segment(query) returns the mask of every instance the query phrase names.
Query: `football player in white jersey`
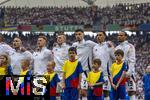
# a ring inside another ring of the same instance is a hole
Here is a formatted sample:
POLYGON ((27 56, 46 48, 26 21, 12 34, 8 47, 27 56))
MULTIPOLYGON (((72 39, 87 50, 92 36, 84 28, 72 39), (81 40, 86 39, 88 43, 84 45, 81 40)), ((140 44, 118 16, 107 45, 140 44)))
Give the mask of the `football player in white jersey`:
POLYGON ((98 44, 94 46, 93 51, 93 55, 94 59, 100 59, 102 63, 101 66, 102 69, 104 73, 104 77, 105 81, 106 81, 104 85, 103 84, 104 98, 105 100, 109 100, 109 92, 111 88, 111 87, 110 83, 108 79, 107 69, 110 65, 111 66, 113 60, 115 60, 114 52, 114 48, 115 49, 113 44, 111 44, 113 43, 109 41, 105 41, 106 35, 107 34, 103 31, 101 31, 97 33, 96 39, 98 44))
POLYGON ((56 38, 57 38, 57 41, 56 46, 54 46, 52 51, 54 56, 54 60, 56 64, 55 71, 58 72, 62 72, 62 67, 64 63, 64 61, 68 59, 68 50, 70 46, 65 43, 66 41, 66 37, 64 33, 65 32, 59 32, 56 38))
POLYGON ((12 44, 13 42, 13 48, 16 50, 10 55, 12 70, 14 75, 20 75, 21 69, 21 60, 24 59, 30 59, 28 60, 32 61, 32 53, 28 51, 23 47, 21 38, 20 37, 16 37, 14 38, 12 44))
POLYGON ((47 67, 46 66, 49 60, 53 60, 53 55, 51 51, 52 50, 47 49, 46 45, 47 43, 47 37, 43 35, 41 35, 38 37, 37 44, 37 48, 35 52, 33 54, 33 65, 34 69, 33 67, 34 73, 36 75, 44 75, 45 71, 46 73, 46 69, 47 67))
MULTIPOLYGON (((54 69, 56 73, 58 73, 60 79, 62 80, 63 77, 62 74, 63 76, 62 67, 64 63, 68 58, 68 50, 70 46, 66 44, 66 34, 65 36, 64 32, 58 32, 57 36, 56 39, 57 37, 57 42, 55 46, 54 46, 52 51, 54 56, 54 60, 56 64, 56 65, 55 69, 54 69)), ((57 88, 57 93, 61 93, 62 91, 61 87, 58 85, 57 88)))
POLYGON ((5 40, 3 36, 4 35, 0 35, 0 54, 4 54, 5 53, 9 55, 11 55, 15 50, 3 41, 5 40))
POLYGON ((118 50, 116 49, 122 49, 124 52, 124 61, 127 63, 128 67, 127 75, 126 75, 128 78, 128 80, 129 78, 127 87, 129 98, 130 96, 130 100, 136 100, 135 93, 136 95, 136 85, 135 81, 136 81, 134 76, 135 72, 135 66, 136 60, 135 53, 135 49, 134 45, 133 45, 127 41, 127 33, 123 31, 122 31, 118 33, 118 41, 121 43, 114 49, 118 50))
POLYGON ((81 95, 84 97, 88 96, 87 95, 87 91, 86 91, 88 86, 86 80, 87 74, 91 69, 92 59, 93 55, 92 54, 93 48, 96 44, 96 43, 90 40, 87 40, 87 42, 84 38, 84 31, 80 29, 79 29, 75 31, 76 42, 71 45, 77 48, 77 55, 78 59, 81 63, 83 67, 84 73, 82 74, 81 87, 81 95))

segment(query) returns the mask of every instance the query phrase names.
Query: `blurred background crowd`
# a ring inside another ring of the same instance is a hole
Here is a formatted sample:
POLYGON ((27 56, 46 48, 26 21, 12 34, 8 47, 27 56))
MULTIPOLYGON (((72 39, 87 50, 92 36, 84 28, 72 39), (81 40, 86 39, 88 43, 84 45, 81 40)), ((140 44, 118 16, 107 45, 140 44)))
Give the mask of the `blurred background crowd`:
POLYGON ((135 25, 139 25, 145 23, 145 24, 150 22, 150 3, 144 3, 140 4, 118 4, 114 5, 111 7, 100 7, 96 6, 84 7, 60 7, 62 8, 54 7, 35 7, 31 8, 27 7, 1 7, 2 11, 3 9, 4 17, 4 21, 5 25, 34 25, 38 24, 47 25, 92 25, 90 26, 94 25, 105 24, 103 25, 111 24, 128 25, 130 24, 135 25))

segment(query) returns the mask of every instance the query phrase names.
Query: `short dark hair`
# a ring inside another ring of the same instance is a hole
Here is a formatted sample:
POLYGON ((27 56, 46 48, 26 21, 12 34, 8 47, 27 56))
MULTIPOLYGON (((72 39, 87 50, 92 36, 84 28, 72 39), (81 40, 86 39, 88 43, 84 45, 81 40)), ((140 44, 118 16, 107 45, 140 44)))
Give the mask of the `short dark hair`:
POLYGON ((47 43, 47 37, 45 35, 41 35, 37 38, 44 38, 42 39, 46 40, 47 43))
POLYGON ((84 33, 85 32, 81 29, 77 29, 76 31, 75 29, 75 34, 76 32, 80 32, 84 33))
POLYGON ((93 63, 97 63, 100 67, 101 63, 101 60, 99 59, 95 59, 94 58, 93 63))
POLYGON ((103 33, 106 37, 106 35, 105 31, 99 31, 96 33, 103 33))
POLYGON ((123 58, 124 54, 123 50, 119 49, 118 48, 115 52, 115 55, 121 55, 123 58))
POLYGON ((76 47, 71 47, 67 50, 70 51, 68 52, 73 51, 77 54, 77 52, 76 47))
POLYGON ((124 36, 128 36, 127 32, 123 31, 120 31, 126 35, 124 36))

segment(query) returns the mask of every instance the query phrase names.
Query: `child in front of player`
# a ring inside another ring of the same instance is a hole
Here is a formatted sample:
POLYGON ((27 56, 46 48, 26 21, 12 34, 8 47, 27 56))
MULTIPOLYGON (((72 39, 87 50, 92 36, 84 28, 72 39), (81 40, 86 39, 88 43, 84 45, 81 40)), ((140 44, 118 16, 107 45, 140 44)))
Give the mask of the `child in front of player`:
POLYGON ((0 57, 0 75, 12 75, 13 74, 12 71, 12 67, 10 66, 10 62, 9 58, 7 54, 1 54, 0 57))
POLYGON ((87 78, 88 86, 88 100, 102 100, 103 90, 104 76, 102 71, 100 70, 99 69, 101 65, 101 60, 99 59, 94 59, 93 62, 93 67, 92 65, 93 71, 90 71, 87 78))
POLYGON ((146 73, 143 78, 144 90, 144 100, 149 100, 150 98, 150 67, 149 65, 146 69, 145 73, 146 73))
POLYGON ((6 91, 4 87, 6 87, 5 81, 6 83, 5 75, 13 75, 12 71, 12 67, 10 66, 10 62, 9 58, 7 54, 1 54, 0 57, 0 96, 2 96, 6 95, 6 93, 5 95, 6 91))
POLYGON ((68 51, 69 53, 69 60, 65 61, 63 68, 63 74, 62 87, 64 90, 64 95, 63 99, 66 100, 78 100, 78 93, 79 95, 78 90, 79 90, 81 86, 80 87, 81 78, 83 70, 82 67, 81 62, 80 62, 76 59, 77 53, 77 51, 75 47, 70 47, 68 51))
POLYGON ((123 60, 124 52, 120 49, 119 49, 115 51, 116 62, 112 64, 110 68, 110 73, 108 69, 108 72, 109 78, 110 84, 111 82, 113 96, 114 100, 125 100, 126 98, 126 86, 125 88, 126 80, 125 76, 127 69, 127 65, 123 62, 122 58, 123 60))
POLYGON ((26 59, 22 59, 21 62, 21 66, 22 68, 20 74, 19 80, 18 80, 16 88, 12 87, 13 95, 31 95, 31 93, 32 91, 28 88, 26 88, 26 85, 28 87, 29 85, 30 84, 27 85, 26 82, 29 81, 31 82, 31 77, 32 73, 30 69, 30 60, 26 59), (21 87, 25 86, 24 87, 24 88, 21 87))
POLYGON ((54 61, 49 61, 47 65, 47 73, 45 73, 46 81, 47 79, 47 83, 46 90, 47 88, 46 96, 47 94, 46 98, 47 98, 46 100, 48 99, 49 100, 48 97, 49 99, 49 95, 50 96, 50 100, 56 100, 56 94, 57 96, 56 92, 57 84, 60 85, 59 81, 60 83, 60 80, 57 73, 54 72, 55 66, 56 65, 54 61), (49 90, 50 88, 50 92, 49 90))

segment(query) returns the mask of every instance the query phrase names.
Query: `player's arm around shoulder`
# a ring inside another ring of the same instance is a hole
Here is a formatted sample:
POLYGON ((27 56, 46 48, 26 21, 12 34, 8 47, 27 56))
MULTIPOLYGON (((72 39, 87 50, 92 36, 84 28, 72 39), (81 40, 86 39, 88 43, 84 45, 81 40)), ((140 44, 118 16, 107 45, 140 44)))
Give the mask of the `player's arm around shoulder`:
POLYGON ((97 45, 98 44, 93 41, 89 40, 87 40, 86 43, 88 45, 93 48, 93 47, 97 45))
POLYGON ((51 60, 53 60, 54 56, 53 57, 53 52, 51 50, 47 49, 44 51, 44 56, 50 59, 51 60))

